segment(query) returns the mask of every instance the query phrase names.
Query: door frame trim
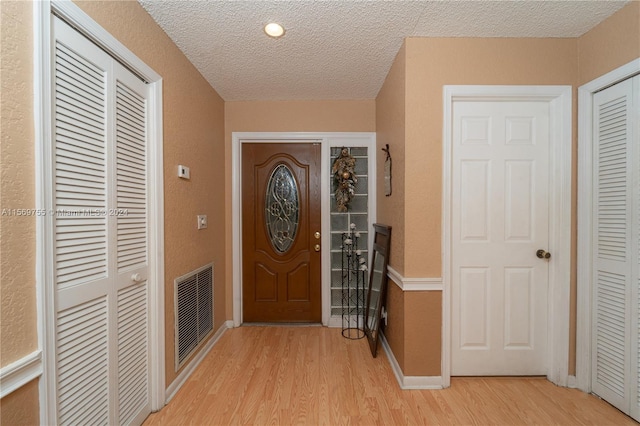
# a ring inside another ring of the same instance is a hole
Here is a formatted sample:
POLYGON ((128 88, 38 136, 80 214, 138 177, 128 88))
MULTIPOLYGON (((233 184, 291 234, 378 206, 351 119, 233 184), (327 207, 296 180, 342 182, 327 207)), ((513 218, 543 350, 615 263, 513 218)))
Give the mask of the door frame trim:
MULTIPOLYGON (((52 139, 52 45, 53 41, 51 19, 54 14, 67 22, 150 85, 149 110, 151 124, 149 128, 149 140, 155 142, 149 144, 149 180, 156 183, 149 189, 149 283, 149 322, 150 326, 149 345, 149 392, 151 411, 156 411, 163 407, 165 402, 165 367, 164 274, 164 209, 162 77, 157 73, 71 1, 53 0, 42 0, 33 3, 34 51, 34 111, 36 210, 48 212, 53 205, 52 167, 53 154, 49 143, 52 139)), ((56 424, 55 345, 55 296, 52 283, 53 271, 53 242, 51 238, 53 220, 51 215, 36 216, 36 292, 38 336, 38 348, 42 350, 43 374, 39 382, 40 424, 56 424)))
MULTIPOLYGON (((242 325, 242 229, 241 225, 242 199, 241 194, 242 184, 241 175, 242 153, 241 144, 246 143, 321 143, 321 247, 321 290, 322 322, 323 326, 332 326, 331 320, 330 303, 331 299, 330 288, 330 240, 330 147, 359 147, 364 146, 368 148, 369 167, 368 174, 376 177, 376 134, 372 132, 232 132, 232 209, 231 213, 232 231, 232 257, 233 269, 232 288, 233 318, 234 328, 242 325)), ((376 179, 368 178, 368 202, 369 226, 371 232, 376 219, 376 179)), ((369 252, 371 252, 373 241, 369 238, 369 252)))
POLYGON ((592 236, 593 216, 592 212, 593 192, 593 155, 592 115, 594 94, 606 88, 640 73, 640 57, 583 85, 578 88, 578 145, 577 214, 577 288, 576 349, 576 384, 578 389, 587 392, 591 392, 591 379, 592 367, 591 346, 592 330, 591 326, 592 304, 592 236))
POLYGON ((550 189, 549 210, 550 214, 549 231, 549 251, 554 252, 554 260, 549 266, 548 321, 547 379, 558 385, 566 387, 568 379, 571 242, 571 202, 572 90, 571 86, 477 86, 445 85, 443 89, 444 109, 443 146, 442 260, 443 284, 442 376, 444 388, 450 386, 452 333, 451 282, 452 181, 452 148, 453 102, 469 100, 476 101, 537 101, 548 102, 550 106, 550 189))

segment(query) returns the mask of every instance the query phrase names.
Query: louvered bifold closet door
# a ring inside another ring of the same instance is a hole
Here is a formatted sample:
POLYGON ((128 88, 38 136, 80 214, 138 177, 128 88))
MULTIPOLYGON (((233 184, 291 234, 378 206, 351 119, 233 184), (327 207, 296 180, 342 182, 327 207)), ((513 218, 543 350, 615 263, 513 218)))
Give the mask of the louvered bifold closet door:
POLYGON ((594 95, 593 120, 594 124, 593 133, 594 182, 593 207, 594 226, 593 233, 593 281, 592 368, 592 387, 594 392, 623 411, 628 413, 632 394, 637 393, 631 391, 632 375, 632 352, 638 352, 631 341, 637 339, 638 330, 632 331, 632 314, 637 312, 638 300, 632 297, 637 294, 631 283, 632 273, 632 259, 633 240, 631 236, 633 221, 633 198, 636 194, 632 192, 633 147, 632 138, 632 81, 628 80, 594 95))
POLYGON ((631 78, 631 97, 632 107, 630 143, 631 149, 630 155, 631 159, 631 170, 630 179, 632 201, 631 206, 632 215, 631 236, 631 275, 630 284, 632 288, 632 295, 633 305, 631 323, 632 337, 631 335, 632 353, 631 362, 632 366, 631 401, 630 415, 636 420, 640 422, 640 75, 631 78))
POLYGON ((106 53, 58 18, 53 18, 55 42, 53 79, 54 101, 53 158, 54 254, 56 314, 56 400, 59 424, 140 424, 150 411, 149 386, 147 231, 146 161, 147 141, 147 87, 106 53))
POLYGON ((108 73, 112 59, 56 17, 55 22, 54 121, 54 228, 57 348, 57 388, 58 422, 62 424, 108 424, 110 420, 109 387, 109 310, 108 219, 104 213, 108 207, 108 183, 107 160, 108 73))
POLYGON ((116 224, 116 241, 114 245, 117 274, 117 360, 118 382, 118 424, 141 424, 150 411, 149 391, 149 375, 148 308, 149 304, 147 242, 147 125, 148 119, 147 86, 122 66, 114 64, 115 84, 115 189, 114 209, 112 217, 116 224))

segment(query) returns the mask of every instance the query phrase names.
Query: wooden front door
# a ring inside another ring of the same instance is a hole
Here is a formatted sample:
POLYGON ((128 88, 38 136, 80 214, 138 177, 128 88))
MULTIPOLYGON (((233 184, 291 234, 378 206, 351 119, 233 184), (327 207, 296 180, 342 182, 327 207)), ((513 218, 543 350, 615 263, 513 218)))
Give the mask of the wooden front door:
POLYGON ((321 322, 321 268, 320 235, 321 221, 320 144, 306 143, 294 144, 262 143, 258 144, 242 144, 242 192, 243 322, 321 322))

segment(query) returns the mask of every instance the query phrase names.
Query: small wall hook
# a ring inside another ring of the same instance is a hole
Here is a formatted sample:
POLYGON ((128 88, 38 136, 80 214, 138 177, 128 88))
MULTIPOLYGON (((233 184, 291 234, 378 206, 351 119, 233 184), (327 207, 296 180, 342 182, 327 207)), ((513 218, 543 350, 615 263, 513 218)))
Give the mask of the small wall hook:
POLYGON ((389 144, 385 144, 385 148, 382 148, 382 152, 383 150, 386 154, 386 158, 389 159, 390 157, 390 155, 389 144))

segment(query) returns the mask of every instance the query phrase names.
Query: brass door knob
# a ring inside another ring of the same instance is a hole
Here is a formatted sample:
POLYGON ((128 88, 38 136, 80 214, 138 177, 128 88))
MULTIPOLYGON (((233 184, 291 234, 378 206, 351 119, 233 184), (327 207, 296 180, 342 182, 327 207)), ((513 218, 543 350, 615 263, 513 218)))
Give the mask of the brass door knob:
POLYGON ((321 247, 319 246, 321 245, 317 244, 314 246, 314 250, 317 252, 319 252, 321 247))
POLYGON ((551 257, 550 253, 542 249, 540 249, 536 251, 536 256, 541 259, 548 259, 551 257))
POLYGON ((314 234, 315 239, 320 239, 321 235, 320 232, 316 231, 314 234))

